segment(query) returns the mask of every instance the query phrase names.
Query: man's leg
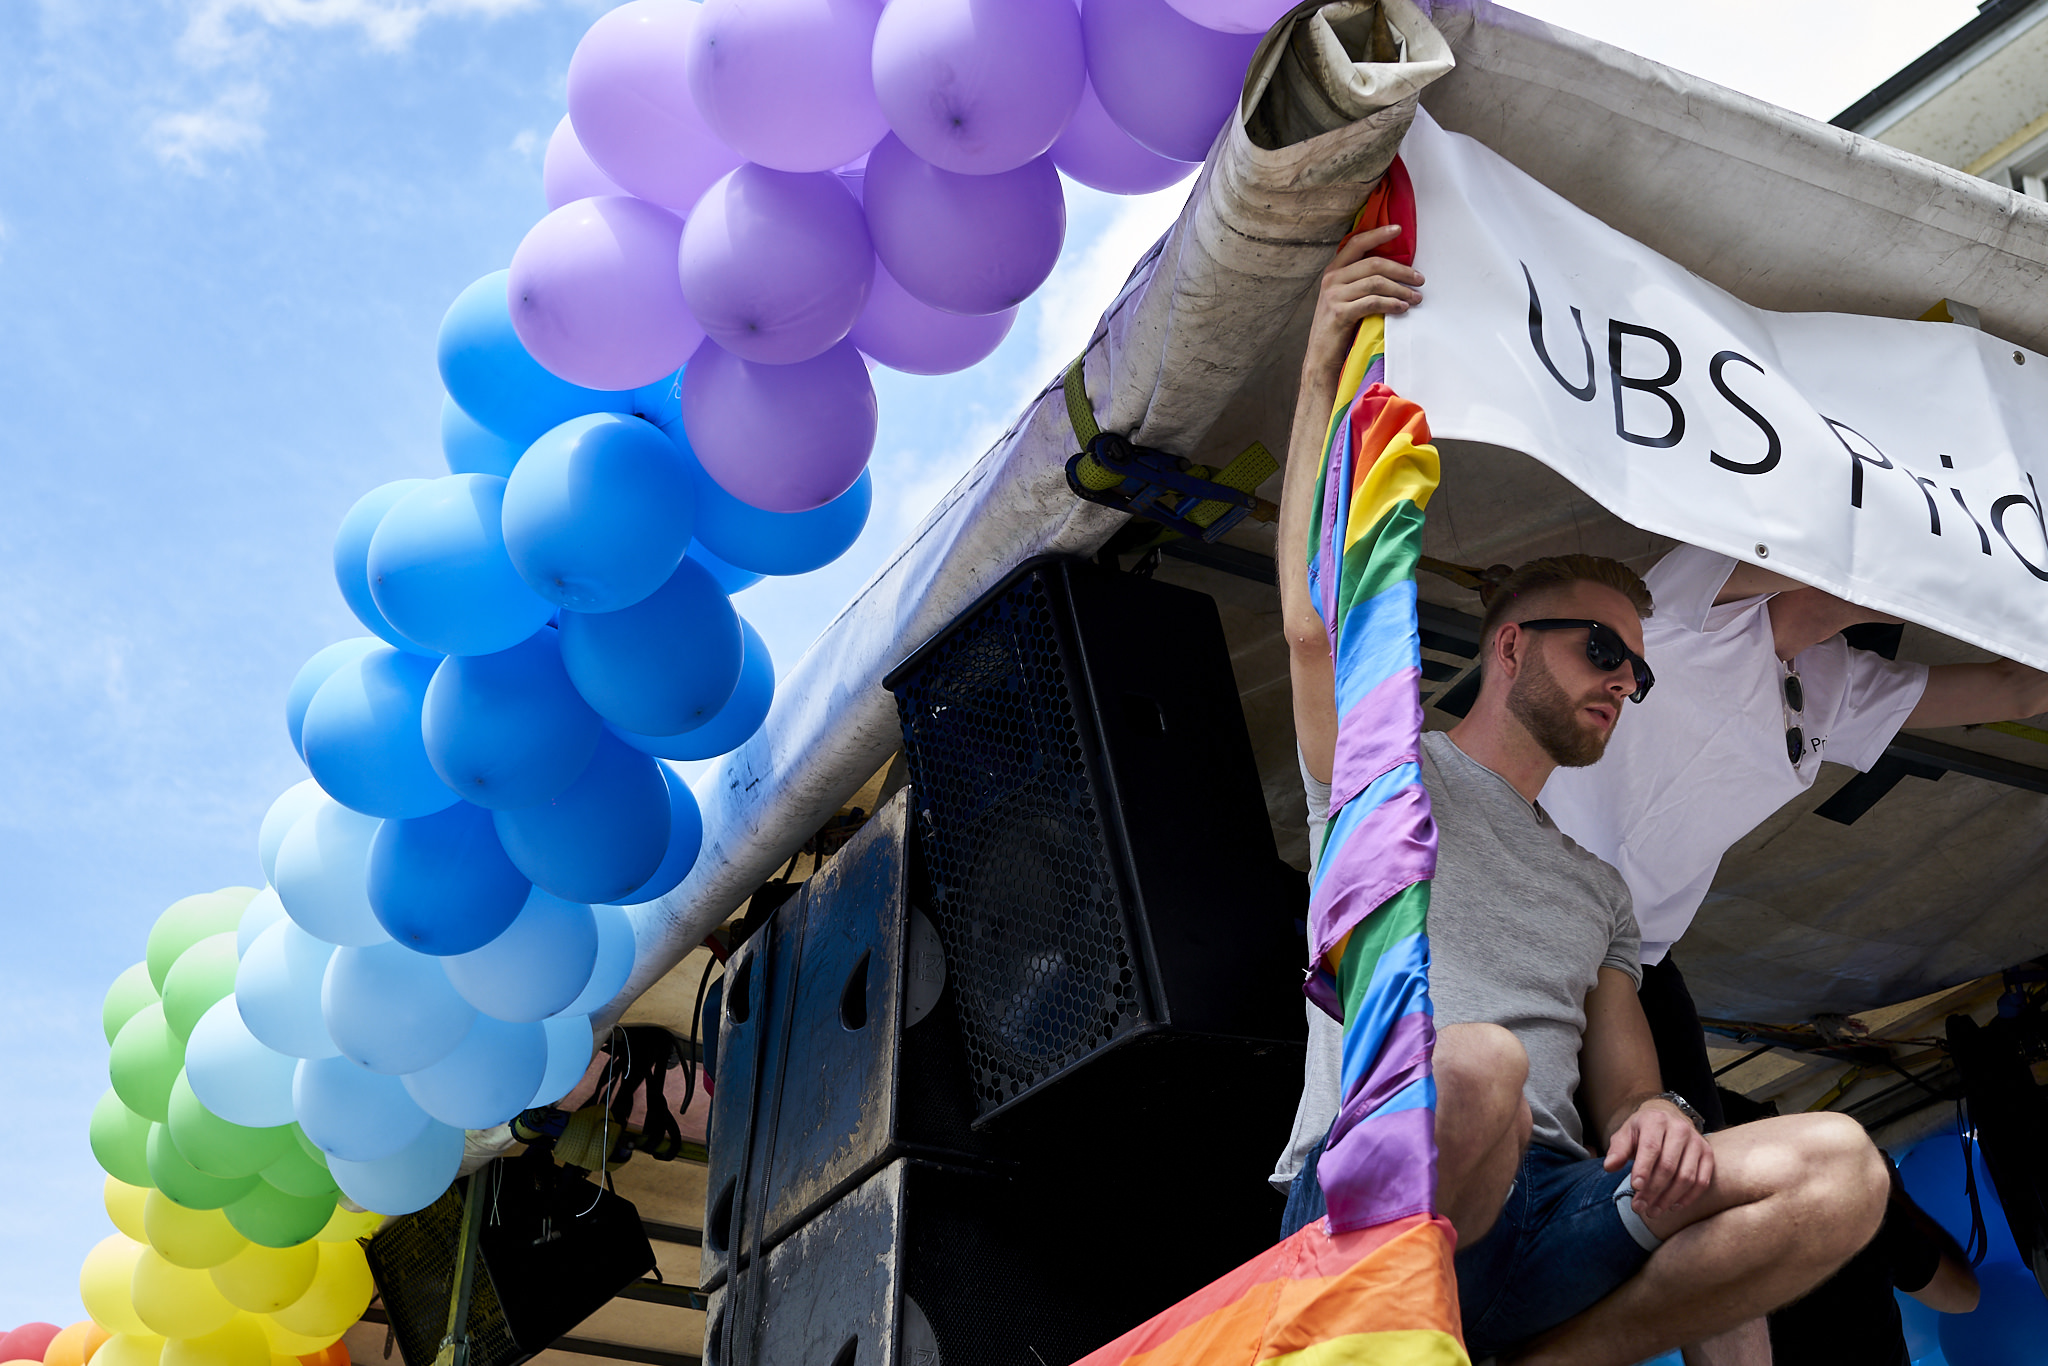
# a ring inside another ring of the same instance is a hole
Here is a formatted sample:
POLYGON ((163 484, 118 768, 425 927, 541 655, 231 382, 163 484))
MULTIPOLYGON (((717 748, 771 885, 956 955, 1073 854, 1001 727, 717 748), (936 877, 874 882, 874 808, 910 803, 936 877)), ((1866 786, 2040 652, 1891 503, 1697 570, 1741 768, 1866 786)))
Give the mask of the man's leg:
POLYGON ((1528 1067, 1525 1050, 1508 1030, 1491 1024, 1459 1024, 1439 1031, 1432 1060, 1437 1092, 1435 1131, 1438 1154, 1438 1209, 1454 1225, 1460 1247, 1469 1246, 1492 1226, 1507 1198, 1531 1132, 1531 1114, 1523 1093, 1528 1067))
POLYGON ((1890 1184, 1882 1159, 1856 1122, 1838 1114, 1818 1113, 1758 1121, 1711 1136, 1717 1169, 1709 1191, 1688 1206, 1646 1219, 1650 1231, 1665 1240, 1640 1272, 1588 1311, 1538 1339, 1513 1360, 1522 1363, 1568 1363, 1572 1366, 1627 1366, 1682 1344, 1702 1342, 1795 1299, 1825 1278, 1870 1240, 1881 1219, 1890 1184))

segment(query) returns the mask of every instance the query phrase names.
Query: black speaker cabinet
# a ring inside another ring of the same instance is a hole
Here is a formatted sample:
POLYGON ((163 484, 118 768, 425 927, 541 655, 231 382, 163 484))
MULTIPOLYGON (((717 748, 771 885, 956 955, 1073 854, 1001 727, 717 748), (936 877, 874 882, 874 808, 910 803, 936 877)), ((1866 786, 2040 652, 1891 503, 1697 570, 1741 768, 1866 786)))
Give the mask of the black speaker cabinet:
MULTIPOLYGON (((930 907, 960 1004, 979 1122, 1029 1114, 1049 1089, 1070 1093, 1061 1113, 1186 1113, 1188 1075, 1237 1075, 1260 1092, 1265 1057, 1278 1045, 1300 1058, 1302 941, 1294 921, 1307 897, 1301 877, 1279 864, 1218 613, 1207 595, 1073 559, 1028 561, 900 666, 885 681, 898 700, 930 907)), ((1240 1094, 1237 1115, 1269 1102, 1291 1115, 1299 1068, 1271 1095, 1240 1094)))

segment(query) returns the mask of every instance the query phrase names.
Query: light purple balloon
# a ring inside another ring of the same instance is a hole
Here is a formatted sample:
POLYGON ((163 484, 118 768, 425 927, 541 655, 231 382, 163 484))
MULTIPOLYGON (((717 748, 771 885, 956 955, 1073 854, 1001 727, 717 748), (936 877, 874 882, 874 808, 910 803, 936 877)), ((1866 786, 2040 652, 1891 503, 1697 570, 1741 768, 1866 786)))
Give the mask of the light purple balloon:
POLYGON ((705 471, 728 493, 756 507, 775 512, 804 512, 829 502, 855 483, 872 451, 877 425, 877 402, 864 362, 851 342, 844 342, 810 360, 784 366, 750 363, 707 340, 692 358, 683 376, 682 415, 687 436, 705 471))
POLYGON ((507 286, 510 314, 521 343, 537 362, 559 377, 590 389, 621 390, 649 384, 674 372, 704 339, 676 280, 675 261, 683 224, 675 215, 644 201, 620 195, 579 200, 551 212, 530 230, 513 256, 507 286))
POLYGON ((712 132, 691 97, 685 76, 686 55, 701 7, 676 0, 634 0, 602 15, 585 34, 571 60, 567 81, 568 106, 576 137, 592 162, 627 192, 686 216, 708 185, 746 160, 712 132))
POLYGON ((1259 37, 1221 33, 1190 21, 1163 0, 1082 0, 1081 19, 1091 81, 1106 111, 1138 144, 1161 156, 1184 161, 1204 160, 1218 130, 1236 109, 1247 67, 1259 37))
POLYGON ((914 298, 878 264, 870 300, 848 338, 867 356, 888 367, 911 374, 930 375, 950 374, 973 366, 993 352, 1009 332, 1018 313, 1015 307, 987 315, 958 315, 934 309, 914 298))
POLYGON ((875 272, 873 251, 861 206, 832 172, 788 173, 750 164, 731 173, 710 188, 683 229, 679 254, 681 288, 692 312, 713 342, 749 361, 788 365, 821 354, 845 337, 867 301, 875 272))
POLYGON ((1199 25, 1226 33, 1262 35, 1294 6, 1297 0, 1167 0, 1177 12, 1199 25))
POLYGON ((1021 303, 1045 280, 1057 262, 1067 222, 1060 178, 1051 160, 1043 156, 1014 170, 992 175, 962 175, 925 163, 892 135, 877 146, 869 159, 864 180, 864 202, 871 235, 880 263, 916 300, 947 312, 975 315, 997 313, 1021 303))
POLYGON ((1141 194, 1163 189, 1187 177, 1200 163, 1172 160, 1145 149, 1111 119, 1090 83, 1085 89, 1071 121, 1049 151, 1056 166, 1069 177, 1095 189, 1114 194, 1141 194))
POLYGON ((1043 154, 1071 118, 1086 78, 1079 19, 1071 5, 1041 0, 890 0, 875 34, 872 62, 875 92, 894 132, 918 156, 945 169, 965 174, 991 174, 1014 169, 1043 154))
POLYGON ((870 56, 883 0, 703 0, 689 45, 686 64, 688 88, 710 129, 747 159, 774 169, 796 172, 831 170, 861 155, 889 130, 875 93, 870 56))
POLYGON ((624 190, 602 172, 589 157, 576 136, 569 117, 565 115, 559 122, 548 143, 543 161, 543 193, 550 211, 583 198, 625 194, 624 190))

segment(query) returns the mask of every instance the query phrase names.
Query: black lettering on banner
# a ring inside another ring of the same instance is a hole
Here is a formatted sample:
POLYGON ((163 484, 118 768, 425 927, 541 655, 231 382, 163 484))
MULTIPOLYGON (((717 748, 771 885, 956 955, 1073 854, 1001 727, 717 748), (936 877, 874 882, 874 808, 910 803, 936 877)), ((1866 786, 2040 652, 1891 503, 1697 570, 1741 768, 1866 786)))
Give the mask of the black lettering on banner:
POLYGON ((1572 396, 1582 401, 1590 401, 1595 397, 1596 381, 1593 352, 1587 339, 1581 310, 1575 306, 1569 309, 1582 345, 1587 378, 1583 386, 1574 385, 1564 377, 1548 353, 1542 330, 1543 315, 1539 296, 1526 263, 1521 263, 1527 284, 1529 299, 1528 330, 1535 352, 1550 375, 1572 396))
POLYGON ((2037 566, 2021 551, 2003 525, 2005 514, 2015 505, 2026 505, 2034 514, 2043 534, 2044 543, 2048 543, 2048 520, 2044 520, 2037 487, 2030 472, 2025 475, 2033 494, 2031 500, 2026 494, 2013 494, 2002 497, 1991 504, 1990 519, 1993 527, 2028 571, 2039 580, 2048 581, 2048 569, 2037 566))
MULTIPOLYGON (((1992 552, 1988 534, 1982 524, 1968 508, 1959 489, 1951 487, 1951 492, 1956 502, 1975 527, 1979 535, 1981 552, 1988 557, 1992 552)), ((1948 464, 1948 458, 1943 456, 1944 463, 1948 464)))
POLYGON ((1930 517, 1930 533, 1937 536, 1941 535, 1938 506, 1933 496, 1933 489, 1939 486, 1934 480, 1907 471, 1920 488, 1927 505, 1930 517))
POLYGON ((1892 462, 1865 436, 1851 427, 1821 414, 1823 421, 1829 425, 1845 449, 1852 457, 1851 506, 1861 509, 1863 490, 1863 464, 1868 463, 1884 469, 1894 469, 1892 462), (1844 435, 1845 432, 1854 435, 1868 446, 1872 454, 1866 455, 1855 449, 1844 435))
POLYGON ((1616 433, 1620 438, 1633 444, 1655 448, 1670 448, 1682 439, 1686 424, 1683 409, 1667 389, 1680 377, 1683 359, 1676 344, 1666 335, 1653 329, 1610 319, 1608 348, 1616 433), (1670 429, 1663 436, 1649 436, 1629 431, 1626 426, 1624 400, 1627 389, 1648 393, 1663 401, 1671 414, 1670 429), (1667 363, 1664 373, 1654 379, 1627 376, 1622 372, 1624 337, 1635 337, 1656 342, 1665 350, 1667 363))
POLYGON ((1782 453, 1782 444, 1779 434, 1759 411, 1729 388, 1722 374, 1724 366, 1731 360, 1739 362, 1764 375, 1763 367, 1751 359, 1733 350, 1724 350, 1713 356, 1709 366, 1709 377, 1713 386, 1730 404, 1756 424, 1763 433, 1767 443, 1765 453, 1757 461, 1746 463, 1731 460, 1710 449, 1709 458, 1714 465, 1738 473, 1756 475, 1768 473, 1779 463, 1782 453))

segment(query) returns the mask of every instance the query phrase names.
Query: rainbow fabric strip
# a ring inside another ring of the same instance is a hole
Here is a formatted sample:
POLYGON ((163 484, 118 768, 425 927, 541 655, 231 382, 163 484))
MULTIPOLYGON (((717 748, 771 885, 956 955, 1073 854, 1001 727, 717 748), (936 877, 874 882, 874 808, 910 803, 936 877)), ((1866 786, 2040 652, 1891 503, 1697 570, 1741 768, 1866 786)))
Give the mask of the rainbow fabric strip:
MULTIPOLYGON (((1331 1214, 1078 1363, 1083 1366, 1470 1366, 1460 1336, 1451 1226, 1434 1212, 1435 1160, 1426 917, 1437 840, 1419 775, 1420 657, 1415 580, 1424 510, 1440 474, 1423 413, 1384 385, 1384 320, 1372 317, 1362 326, 1343 371, 1325 450, 1309 553, 1310 590, 1330 633, 1339 720, 1331 812, 1311 903, 1312 998, 1344 1022, 1343 1103, 1319 1169, 1331 1214)), ((1405 231, 1382 255, 1413 254, 1413 196, 1398 159, 1360 212, 1354 231, 1398 220, 1405 231)))

